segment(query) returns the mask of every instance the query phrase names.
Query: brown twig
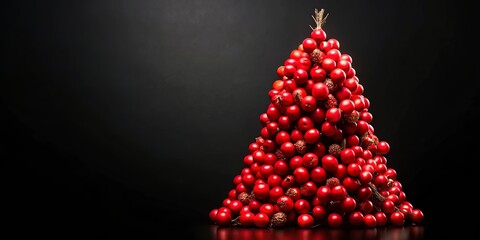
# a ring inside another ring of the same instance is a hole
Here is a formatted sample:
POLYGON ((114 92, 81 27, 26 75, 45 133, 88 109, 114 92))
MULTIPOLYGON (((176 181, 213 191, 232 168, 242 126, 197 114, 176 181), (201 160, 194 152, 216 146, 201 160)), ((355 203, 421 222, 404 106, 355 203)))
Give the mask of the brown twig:
POLYGON ((324 9, 321 9, 320 11, 317 9, 315 9, 315 14, 311 16, 314 20, 316 24, 316 27, 314 28, 311 26, 310 26, 312 30, 317 29, 321 29, 323 24, 325 23, 328 16, 328 12, 324 17, 325 11, 324 13, 324 9))

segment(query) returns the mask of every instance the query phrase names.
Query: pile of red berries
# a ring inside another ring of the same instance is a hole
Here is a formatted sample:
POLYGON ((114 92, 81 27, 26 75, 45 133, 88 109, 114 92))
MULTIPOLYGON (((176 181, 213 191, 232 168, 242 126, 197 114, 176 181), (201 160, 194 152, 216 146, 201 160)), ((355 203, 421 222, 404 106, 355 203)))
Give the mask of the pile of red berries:
POLYGON ((260 114, 261 129, 260 134, 248 147, 249 153, 243 159, 245 167, 233 180, 234 187, 223 201, 222 207, 212 210, 209 215, 212 222, 221 226, 264 227, 276 228, 291 225, 306 228, 322 225, 337 227, 344 225, 354 226, 377 227, 388 225, 402 226, 406 224, 417 224, 423 221, 424 215, 408 201, 394 169, 388 168, 386 155, 390 149, 389 143, 378 139, 371 124, 373 117, 369 111, 370 101, 363 95, 364 89, 360 83, 352 64, 352 58, 347 54, 343 54, 339 51, 340 45, 336 39, 327 39, 326 33, 321 27, 325 20, 323 10, 314 12, 317 26, 305 40, 290 55, 276 71, 280 79, 273 82, 272 89, 268 92, 271 102, 265 113, 260 114))

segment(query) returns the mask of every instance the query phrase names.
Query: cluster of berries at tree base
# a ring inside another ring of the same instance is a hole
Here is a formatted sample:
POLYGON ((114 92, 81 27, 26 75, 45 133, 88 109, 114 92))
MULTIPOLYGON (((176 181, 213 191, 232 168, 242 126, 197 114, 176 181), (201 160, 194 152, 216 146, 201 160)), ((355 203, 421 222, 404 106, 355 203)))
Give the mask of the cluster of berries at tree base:
POLYGON ((249 152, 244 158, 244 167, 233 180, 234 186, 218 209, 213 209, 209 215, 212 222, 220 226, 236 226, 240 227, 277 228, 288 226, 297 226, 303 228, 326 226, 334 228, 342 226, 363 227, 401 226, 421 223, 424 218, 422 211, 415 208, 407 199, 401 183, 396 180, 397 172, 387 166, 386 156, 390 149, 389 144, 377 137, 371 124, 373 117, 369 111, 370 101, 363 95, 364 89, 360 82, 352 65, 352 56, 340 53, 340 43, 335 38, 328 39, 322 27, 326 17, 323 10, 315 10, 314 18, 317 26, 313 29, 309 38, 305 38, 276 71, 280 79, 273 82, 272 88, 268 93, 271 102, 266 111, 260 115, 261 128, 260 135, 248 147, 249 152))

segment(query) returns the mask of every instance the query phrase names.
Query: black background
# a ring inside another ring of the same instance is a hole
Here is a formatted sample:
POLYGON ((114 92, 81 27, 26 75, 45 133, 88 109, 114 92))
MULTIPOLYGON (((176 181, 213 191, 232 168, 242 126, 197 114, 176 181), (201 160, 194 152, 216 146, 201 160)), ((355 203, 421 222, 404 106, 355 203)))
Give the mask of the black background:
POLYGON ((163 234, 168 229, 180 229, 177 233, 192 235, 195 226, 208 224, 208 211, 219 206, 232 186, 232 179, 240 171, 248 145, 260 132, 258 117, 268 106, 267 92, 276 78, 276 69, 310 32, 311 16, 315 8, 325 8, 330 15, 324 28, 328 36, 340 40, 342 52, 352 55, 354 66, 371 104, 376 134, 391 144, 388 166, 396 169, 410 201, 425 212, 429 233, 443 225, 468 226, 468 220, 455 219, 474 208, 462 208, 476 203, 463 189, 473 176, 466 173, 475 156, 479 81, 475 75, 474 37, 469 34, 477 28, 469 11, 474 8, 460 1, 237 1, 211 0, 199 1, 26 1, 2 2, 0 18, 2 23, 0 106, 0 150, 4 207, 2 215, 8 222, 7 228, 20 227, 19 233, 59 233, 65 230, 74 235, 107 236, 113 234, 163 234))

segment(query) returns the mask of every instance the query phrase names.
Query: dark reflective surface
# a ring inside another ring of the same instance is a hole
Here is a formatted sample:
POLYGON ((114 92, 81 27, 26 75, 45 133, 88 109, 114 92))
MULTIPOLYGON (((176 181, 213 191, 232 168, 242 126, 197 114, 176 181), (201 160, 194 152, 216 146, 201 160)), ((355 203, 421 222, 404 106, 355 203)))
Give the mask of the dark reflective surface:
POLYGON ((358 240, 377 239, 400 240, 417 240, 424 239, 424 226, 393 227, 366 229, 331 229, 325 228, 303 229, 294 228, 278 229, 267 229, 245 228, 223 228, 215 226, 210 226, 211 234, 211 239, 222 240, 238 240, 242 239, 263 240, 306 240, 347 239, 358 240))

